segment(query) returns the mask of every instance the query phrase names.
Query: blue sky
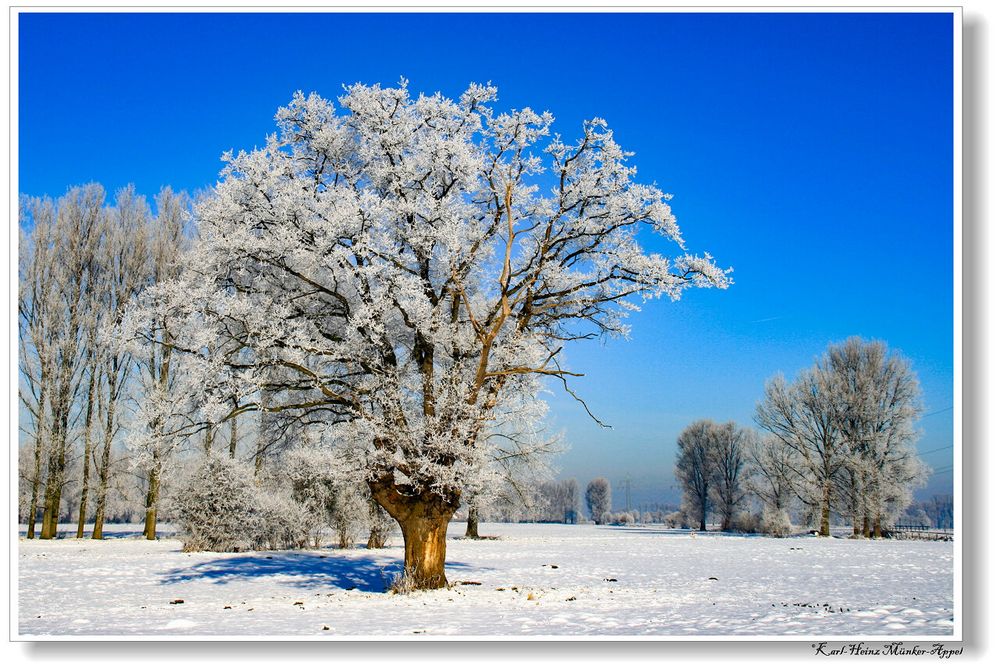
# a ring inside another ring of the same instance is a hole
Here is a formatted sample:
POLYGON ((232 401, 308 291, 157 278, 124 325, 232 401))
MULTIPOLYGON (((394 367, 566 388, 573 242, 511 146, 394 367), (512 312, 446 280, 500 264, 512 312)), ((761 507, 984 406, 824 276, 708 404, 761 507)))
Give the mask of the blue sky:
POLYGON ((567 349, 567 365, 588 375, 576 387, 593 411, 615 428, 602 431, 564 394, 551 396, 553 426, 564 430, 573 449, 559 461, 563 476, 633 478, 633 502, 675 500, 672 469, 676 435, 690 421, 704 417, 750 423, 765 380, 779 371, 794 376, 830 344, 852 335, 883 339, 913 361, 925 392, 924 436, 918 448, 936 472, 922 495, 951 491, 953 346, 952 19, 950 14, 811 14, 286 14, 21 14, 19 28, 19 190, 25 194, 57 196, 73 185, 97 180, 111 191, 130 183, 151 197, 163 185, 196 192, 215 183, 223 151, 258 146, 273 129, 273 113, 299 89, 336 98, 343 83, 410 81, 411 90, 459 95, 469 82, 494 82, 500 89, 500 106, 550 109, 563 136, 575 136, 583 119, 604 116, 625 148, 635 151, 640 180, 653 181, 674 195, 673 208, 690 249, 710 252, 733 271, 734 285, 729 291, 689 291, 680 303, 654 302, 632 318, 632 339, 567 349))

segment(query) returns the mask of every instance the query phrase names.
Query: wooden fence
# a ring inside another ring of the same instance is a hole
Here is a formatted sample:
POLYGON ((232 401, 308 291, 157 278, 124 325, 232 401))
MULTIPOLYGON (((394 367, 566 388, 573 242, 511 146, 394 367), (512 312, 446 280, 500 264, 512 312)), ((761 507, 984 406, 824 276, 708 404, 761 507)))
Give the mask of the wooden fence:
POLYGON ((889 538, 952 541, 954 538, 954 529, 934 528, 924 525, 901 525, 894 525, 887 530, 884 530, 884 536, 889 538))

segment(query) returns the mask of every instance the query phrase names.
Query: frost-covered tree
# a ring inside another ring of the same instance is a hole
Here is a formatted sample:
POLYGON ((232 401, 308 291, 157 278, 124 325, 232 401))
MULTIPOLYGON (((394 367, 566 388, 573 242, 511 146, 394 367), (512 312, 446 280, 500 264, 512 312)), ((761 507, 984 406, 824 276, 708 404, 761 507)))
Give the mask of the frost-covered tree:
POLYGON ((748 489, 759 500, 763 507, 763 528, 766 532, 775 536, 785 536, 790 530, 790 516, 794 494, 793 485, 796 472, 793 468, 795 457, 793 452, 774 436, 760 436, 755 434, 750 440, 746 450, 749 470, 748 489))
POLYGON ((710 431, 710 491, 714 507, 720 518, 720 530, 729 531, 734 519, 742 508, 748 493, 747 478, 748 474, 746 450, 753 435, 748 429, 739 427, 735 422, 731 421, 723 424, 712 424, 710 431))
POLYGON ((554 471, 550 464, 553 457, 564 450, 561 436, 548 433, 545 422, 548 406, 535 392, 528 391, 511 397, 503 404, 496 407, 486 434, 487 441, 484 445, 490 453, 487 469, 477 476, 477 482, 466 487, 465 493, 468 509, 466 538, 479 538, 478 524, 482 510, 505 513, 532 509, 539 498, 537 490, 547 480, 551 479, 554 471))
POLYGON ((42 502, 41 494, 45 469, 44 462, 50 445, 48 434, 51 428, 51 402, 54 394, 56 340, 60 314, 56 292, 57 287, 55 273, 58 269, 56 250, 55 204, 50 200, 35 200, 21 198, 19 215, 19 245, 18 320, 19 401, 22 417, 19 429, 27 435, 32 456, 20 459, 29 466, 21 466, 20 484, 28 500, 26 510, 27 538, 34 538, 38 509, 42 502))
POLYGON ((795 491, 806 506, 812 508, 819 525, 819 535, 829 536, 831 517, 837 497, 837 480, 848 462, 848 453, 840 429, 837 406, 831 377, 817 365, 802 372, 793 383, 788 384, 781 375, 769 380, 765 387, 765 398, 757 404, 755 419, 760 426, 787 447, 794 455, 795 491))
POLYGON ((675 468, 675 474, 682 492, 682 510, 697 522, 701 531, 707 530, 707 520, 711 507, 710 491, 712 486, 713 462, 712 454, 713 436, 713 422, 708 420, 699 420, 689 425, 682 431, 677 440, 678 452, 675 468))
POLYGON ((285 412, 309 424, 323 444, 347 448, 377 500, 402 527, 407 573, 418 589, 444 586, 445 531, 466 490, 489 471, 492 456, 486 432, 498 408, 519 394, 537 392, 540 376, 567 382, 576 375, 562 366, 563 347, 578 340, 626 333, 625 317, 642 299, 664 295, 676 300, 687 287, 726 287, 730 280, 708 255, 687 254, 664 192, 635 181, 635 169, 603 120, 585 121, 580 139, 568 142, 550 132, 553 116, 528 109, 496 112, 494 87, 473 85, 455 101, 439 94, 411 96, 404 81, 397 87, 350 85, 337 106, 317 95, 298 95, 276 115, 279 129, 261 149, 227 155, 222 179, 198 209, 199 238, 183 276, 147 294, 147 306, 178 325, 156 343, 185 353, 191 402, 204 420, 217 423, 249 411, 285 412), (637 239, 641 228, 683 248, 675 259, 644 251, 637 239))
MULTIPOLYGON (((40 504, 44 508, 41 538, 54 538, 64 506, 64 491, 70 481, 67 471, 80 419, 79 401, 82 394, 93 395, 89 381, 92 376, 95 331, 94 282, 97 269, 97 249, 105 216, 103 187, 93 184, 71 190, 57 201, 34 199, 21 200, 20 213, 23 245, 19 259, 19 286, 20 392, 21 402, 28 414, 28 429, 34 440, 36 462, 32 471, 33 498, 29 508, 29 535, 34 536, 34 512, 40 504), (45 478, 42 490, 43 463, 45 478)), ((91 410, 85 417, 90 426, 93 414, 91 410)))
POLYGON ((592 519, 598 524, 602 524, 602 519, 605 513, 611 512, 611 484, 606 478, 598 477, 588 483, 585 494, 585 498, 588 511, 592 519))
POLYGON ((579 485, 576 479, 546 481, 541 483, 538 492, 539 498, 536 519, 545 522, 576 522, 580 513, 580 500, 579 485))
MULTIPOLYGON (((185 389, 184 381, 178 377, 174 342, 180 330, 181 322, 175 322, 169 312, 148 310, 145 317, 137 321, 134 310, 129 323, 141 330, 140 339, 150 344, 129 349, 139 365, 138 378, 142 397, 129 443, 134 455, 132 465, 146 477, 144 536, 148 539, 156 539, 158 507, 163 473, 175 451, 185 442, 190 434, 191 414, 176 409, 185 389)), ((182 258, 187 242, 185 227, 189 219, 189 203, 185 196, 165 190, 157 201, 157 214, 152 224, 149 240, 148 284, 152 288, 176 279, 183 269, 182 258)))
POLYGON ((911 490, 924 479, 928 470, 916 455, 914 444, 917 436, 915 422, 920 410, 919 383, 908 362, 897 354, 890 354, 885 343, 852 338, 829 347, 826 354, 789 384, 781 376, 767 382, 764 400, 757 405, 756 421, 791 453, 795 494, 818 514, 820 535, 829 536, 831 511, 839 508, 854 519, 856 535, 878 536, 883 522, 897 515, 911 502, 911 490))
MULTIPOLYGON (((103 527, 108 511, 108 498, 112 483, 112 448, 125 428, 128 402, 136 397, 131 391, 135 364, 130 352, 114 339, 126 306, 148 282, 148 247, 151 225, 151 214, 143 198, 135 193, 134 188, 128 187, 118 193, 114 205, 108 212, 99 248, 100 282, 95 285, 97 314, 97 343, 92 368, 94 389, 88 407, 94 410, 94 441, 89 452, 85 451, 85 459, 92 457, 96 473, 94 525, 91 538, 103 539, 103 527)), ((82 535, 81 526, 86 517, 86 499, 82 497, 78 535, 82 535)))
POLYGON ((880 537, 883 523, 890 522, 911 503, 911 490, 926 479, 928 469, 916 455, 915 444, 918 435, 915 424, 921 410, 919 383, 909 361, 896 353, 890 353, 885 343, 853 337, 828 348, 820 367, 831 378, 832 398, 837 406, 839 426, 848 452, 848 460, 841 477, 847 513, 853 517, 855 535, 880 537))

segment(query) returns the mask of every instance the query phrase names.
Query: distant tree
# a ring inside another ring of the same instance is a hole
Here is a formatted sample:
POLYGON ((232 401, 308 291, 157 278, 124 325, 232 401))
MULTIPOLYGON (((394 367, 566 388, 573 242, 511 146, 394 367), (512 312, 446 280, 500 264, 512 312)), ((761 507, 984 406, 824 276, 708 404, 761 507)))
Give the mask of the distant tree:
POLYGON ((539 488, 540 500, 538 510, 538 519, 545 522, 564 522, 579 515, 580 500, 579 485, 575 478, 558 481, 547 481, 542 483, 539 488))
POLYGON ((837 481, 848 461, 848 451, 840 431, 837 401, 831 396, 834 390, 832 378, 817 365, 801 373, 793 383, 789 384, 779 375, 766 383, 764 399, 757 404, 755 419, 759 425, 790 450, 794 456, 795 490, 807 507, 813 507, 819 524, 819 535, 830 536, 831 515, 836 498, 837 481))
POLYGON ((367 549, 379 549, 385 547, 394 524, 395 524, 391 517, 374 499, 368 496, 368 513, 369 535, 366 545, 367 549))
POLYGON ((711 505, 710 491, 714 465, 712 456, 713 434, 713 423, 708 420, 699 420, 686 427, 677 439, 678 453, 675 469, 675 474, 682 490, 682 506, 698 524, 701 531, 707 530, 707 520, 711 505))
POLYGON ((771 509, 774 513, 789 512, 794 494, 793 487, 793 478, 796 472, 793 468, 794 460, 793 452, 779 440, 772 436, 760 436, 755 434, 750 440, 746 449, 749 471, 748 489, 760 500, 765 509, 771 509))
POLYGON ((710 491, 715 511, 719 514, 721 531, 729 531, 732 527, 734 518, 743 507, 748 491, 747 479, 748 475, 747 463, 748 459, 747 449, 753 436, 752 432, 745 428, 741 428, 733 421, 722 424, 712 424, 710 432, 710 491))
POLYGON ((592 519, 598 524, 602 524, 604 514, 610 512, 612 504, 611 485, 607 478, 600 477, 594 479, 588 483, 585 496, 587 508, 592 519))
POLYGON ((890 522, 910 504, 912 489, 926 479, 928 469, 917 457, 915 445, 918 434, 915 425, 921 410, 919 383, 909 361, 896 353, 890 353, 885 343, 853 337, 829 347, 821 365, 823 371, 831 377, 832 396, 837 408, 839 427, 849 454, 842 476, 848 513, 854 517, 856 535, 880 537, 883 523, 890 522))
POLYGON ((100 352, 97 359, 97 414, 99 437, 93 452, 97 477, 93 538, 102 539, 112 481, 112 449, 126 425, 124 418, 128 401, 139 397, 132 391, 135 364, 128 346, 114 344, 115 331, 129 303, 148 282, 149 253, 152 231, 151 213, 143 198, 136 195, 134 189, 127 188, 118 193, 114 207, 108 213, 108 230, 101 243, 101 261, 105 267, 98 297, 103 320, 100 327, 100 352))
POLYGON ((897 354, 890 354, 885 343, 852 338, 829 347, 826 354, 789 384, 779 376, 766 383, 764 400, 757 404, 756 421, 790 452, 795 494, 818 516, 820 535, 829 536, 831 512, 838 507, 854 520, 856 536, 880 536, 882 524, 900 513, 910 504, 912 490, 926 478, 927 468, 918 458, 913 445, 916 439, 915 421, 920 412, 919 383, 908 362, 897 354))
POLYGON ((924 504, 925 508, 935 527, 950 529, 954 528, 954 503, 952 495, 934 495, 932 499, 924 504))

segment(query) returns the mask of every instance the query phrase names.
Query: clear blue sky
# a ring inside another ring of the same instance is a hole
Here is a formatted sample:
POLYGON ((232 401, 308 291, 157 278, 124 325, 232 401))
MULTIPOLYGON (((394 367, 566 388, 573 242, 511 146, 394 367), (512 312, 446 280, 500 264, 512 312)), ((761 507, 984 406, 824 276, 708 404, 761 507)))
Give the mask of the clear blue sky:
MULTIPOLYGON (((498 84, 502 106, 549 109, 561 134, 575 137, 583 118, 604 116, 625 148, 635 151, 639 176, 674 194, 673 208, 692 251, 708 251, 734 270, 731 290, 689 292, 680 303, 654 302, 632 318, 633 339, 568 349, 568 366, 587 373, 577 389, 614 431, 599 430, 565 395, 552 396, 554 426, 564 430, 573 449, 560 460, 563 476, 633 478, 633 502, 674 499, 672 467, 676 436, 690 420, 706 417, 749 424, 765 379, 779 371, 791 376, 821 354, 828 343, 853 335, 879 338, 912 359, 923 383, 927 413, 919 449, 935 470, 950 470, 953 378, 952 16, 912 14, 413 14, 21 14, 19 29, 19 190, 30 195, 59 195, 72 185, 97 180, 111 191, 130 183, 149 196, 165 185, 196 192, 215 183, 224 150, 254 147, 273 131, 273 113, 298 89, 336 98, 344 82, 393 83, 405 75, 412 90, 457 95, 472 81, 498 84)), ((951 491, 951 473, 936 473, 924 494, 951 491)))

